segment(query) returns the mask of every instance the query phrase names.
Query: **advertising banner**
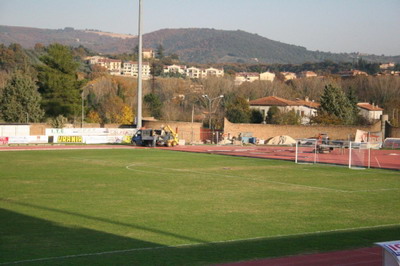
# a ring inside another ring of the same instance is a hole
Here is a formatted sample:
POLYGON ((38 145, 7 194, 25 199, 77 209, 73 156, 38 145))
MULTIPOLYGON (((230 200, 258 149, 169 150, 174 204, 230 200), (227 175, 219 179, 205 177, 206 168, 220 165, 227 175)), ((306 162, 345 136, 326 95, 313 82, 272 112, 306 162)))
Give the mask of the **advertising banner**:
POLYGON ((358 130, 356 131, 355 142, 362 143, 370 143, 370 148, 374 149, 375 148, 380 148, 380 147, 382 144, 383 140, 382 136, 382 132, 369 132, 361 130, 358 130))
POLYGON ((47 136, 43 136, 40 135, 36 136, 12 136, 8 137, 8 143, 11 144, 33 144, 48 143, 48 138, 47 136))
POLYGON ((7 137, 0 137, 0 145, 7 145, 9 140, 9 138, 7 137))
POLYGON ((131 128, 47 128, 46 131, 46 135, 49 136, 63 135, 68 136, 105 136, 114 136, 129 135, 133 135, 136 133, 137 129, 131 128))
POLYGON ((388 263, 383 264, 385 265, 399 265, 400 263, 400 241, 398 240, 399 241, 394 241, 386 242, 376 243, 376 245, 380 246, 384 249, 385 253, 384 256, 388 263), (389 257, 393 259, 392 260, 388 259, 388 255, 392 255, 389 257))
POLYGON ((61 143, 83 143, 83 139, 82 136, 57 136, 57 138, 54 138, 54 142, 61 143))
POLYGON ((107 136, 83 136, 84 142, 87 144, 103 144, 107 143, 108 139, 107 141, 107 136))

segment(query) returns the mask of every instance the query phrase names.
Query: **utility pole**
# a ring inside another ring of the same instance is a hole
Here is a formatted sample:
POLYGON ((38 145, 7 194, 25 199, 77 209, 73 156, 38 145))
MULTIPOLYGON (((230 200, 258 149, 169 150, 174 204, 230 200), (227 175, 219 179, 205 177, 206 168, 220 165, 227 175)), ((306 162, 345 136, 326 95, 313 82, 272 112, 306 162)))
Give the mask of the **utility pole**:
POLYGON ((142 44, 142 0, 139 0, 139 11, 138 32, 138 39, 139 43, 138 48, 139 48, 138 53, 138 78, 137 99, 137 122, 136 120, 137 125, 137 129, 140 129, 142 126, 142 49, 143 51, 142 44))

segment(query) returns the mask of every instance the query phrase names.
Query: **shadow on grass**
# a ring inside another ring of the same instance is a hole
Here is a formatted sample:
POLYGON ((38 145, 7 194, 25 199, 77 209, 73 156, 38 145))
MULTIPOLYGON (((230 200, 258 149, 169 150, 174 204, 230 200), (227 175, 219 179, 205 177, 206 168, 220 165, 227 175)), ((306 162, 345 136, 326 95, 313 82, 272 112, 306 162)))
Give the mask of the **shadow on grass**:
MULTIPOLYGON (((83 228, 67 227, 44 220, 16 213, 8 210, 0 209, 0 264, 26 260, 33 260, 19 263, 29 265, 203 265, 217 263, 239 261, 260 258, 285 256, 299 254, 372 246, 374 242, 400 239, 400 226, 392 226, 358 230, 268 238, 244 241, 217 243, 201 243, 194 245, 175 247, 164 246, 153 243, 83 228), (111 253, 116 250, 120 252, 111 253), (38 260, 34 259, 49 258, 38 260)), ((159 232, 158 229, 151 232, 159 232)))
POLYGON ((39 260, 42 258, 46 258, 64 256, 88 253, 96 253, 117 250, 141 248, 158 248, 163 246, 153 243, 134 239, 88 229, 77 227, 67 227, 48 221, 17 213, 4 209, 0 209, 0 264, 19 261, 39 259, 36 263, 41 264, 47 262, 53 265, 58 264, 57 259, 43 260, 39 260))
POLYGON ((201 243, 207 243, 203 240, 199 239, 185 236, 174 233, 169 232, 156 229, 140 225, 131 224, 120 222, 105 218, 101 217, 97 217, 91 216, 84 214, 57 209, 48 207, 40 206, 28 203, 20 202, 9 200, 1 199, 0 197, 0 201, 6 202, 21 206, 28 207, 35 209, 44 210, 48 211, 76 217, 83 218, 94 221, 117 225, 120 226, 132 228, 154 233, 158 235, 163 235, 175 238, 192 242, 201 243))

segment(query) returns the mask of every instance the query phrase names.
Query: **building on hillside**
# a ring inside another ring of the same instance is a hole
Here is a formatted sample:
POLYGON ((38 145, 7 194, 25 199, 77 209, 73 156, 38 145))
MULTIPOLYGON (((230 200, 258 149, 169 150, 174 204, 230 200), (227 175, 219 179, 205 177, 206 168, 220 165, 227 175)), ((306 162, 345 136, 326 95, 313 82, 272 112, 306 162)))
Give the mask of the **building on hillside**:
POLYGON ((358 103, 357 105, 360 111, 359 114, 365 118, 369 121, 377 120, 381 118, 384 109, 381 108, 377 105, 372 104, 365 102, 361 102, 363 103, 358 103))
POLYGON ((270 82, 274 81, 276 75, 273 73, 268 71, 266 72, 260 73, 259 75, 259 79, 262 81, 272 81, 270 82))
POLYGON ((202 70, 199 68, 194 67, 190 67, 186 69, 186 76, 190 78, 197 79, 201 78, 202 76, 202 70))
POLYGON ((214 67, 206 68, 206 69, 194 67, 193 66, 186 69, 186 76, 190 78, 195 78, 195 79, 211 77, 211 76, 218 77, 223 77, 224 75, 224 69, 212 68, 214 67))
POLYGON ((342 71, 338 73, 342 78, 345 78, 359 76, 367 76, 369 75, 365 72, 358 70, 352 70, 348 71, 342 71))
POLYGON ((298 79, 299 78, 310 78, 319 76, 315 73, 316 72, 311 71, 303 71, 297 74, 298 79))
POLYGON ((142 55, 143 59, 150 59, 155 58, 155 53, 153 49, 148 48, 144 48, 142 51, 142 55))
POLYGON ((164 73, 171 73, 175 74, 178 73, 182 75, 185 75, 186 73, 187 67, 183 65, 178 65, 172 64, 174 65, 165 66, 164 69, 164 73))
POLYGON ((85 59, 89 64, 94 65, 98 63, 99 59, 106 59, 105 57, 99 56, 89 56, 91 57, 86 57, 85 59))
POLYGON ((120 60, 105 58, 101 58, 97 60, 97 64, 96 62, 95 64, 103 67, 107 69, 111 75, 121 75, 122 65, 122 61, 120 60))
POLYGON ((260 74, 255 72, 239 72, 241 73, 236 73, 235 78, 235 85, 239 85, 243 83, 244 82, 252 82, 260 79, 260 74))
POLYGON ((211 67, 210 68, 204 69, 202 69, 202 77, 204 78, 212 76, 217 77, 223 77, 224 75, 224 69, 219 69, 211 67))
MULTIPOLYGON (((138 67, 138 62, 128 61, 123 63, 122 74, 123 76, 132 77, 138 77, 138 72, 139 74, 138 67)), ((142 65, 142 78, 145 80, 150 79, 151 75, 151 68, 149 63, 147 62, 143 62, 142 65)))
POLYGON ((283 76, 285 80, 285 81, 292 80, 297 78, 296 74, 292 72, 281 72, 281 73, 283 76))
POLYGON ((379 66, 381 70, 386 70, 392 68, 396 67, 395 66, 395 63, 393 62, 389 62, 391 63, 380 64, 380 66, 379 66))

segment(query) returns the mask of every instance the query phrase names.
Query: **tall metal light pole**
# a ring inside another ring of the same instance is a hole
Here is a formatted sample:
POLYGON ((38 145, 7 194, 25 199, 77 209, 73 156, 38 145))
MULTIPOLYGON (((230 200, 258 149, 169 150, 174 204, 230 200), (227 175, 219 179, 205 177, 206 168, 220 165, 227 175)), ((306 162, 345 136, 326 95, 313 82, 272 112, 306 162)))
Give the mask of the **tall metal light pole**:
POLYGON ((217 99, 223 98, 225 96, 223 95, 219 95, 218 97, 212 98, 210 99, 208 95, 206 94, 204 95, 202 95, 202 97, 208 100, 209 104, 208 103, 209 107, 209 129, 213 128, 212 127, 211 124, 211 120, 212 106, 212 102, 217 99))
POLYGON ((142 0, 139 0, 139 11, 138 32, 138 42, 139 40, 138 49, 138 79, 137 98, 137 129, 140 129, 142 126, 142 0))
POLYGON ((83 128, 84 120, 84 92, 82 89, 81 97, 82 109, 81 116, 82 114, 81 121, 81 128, 83 128))

